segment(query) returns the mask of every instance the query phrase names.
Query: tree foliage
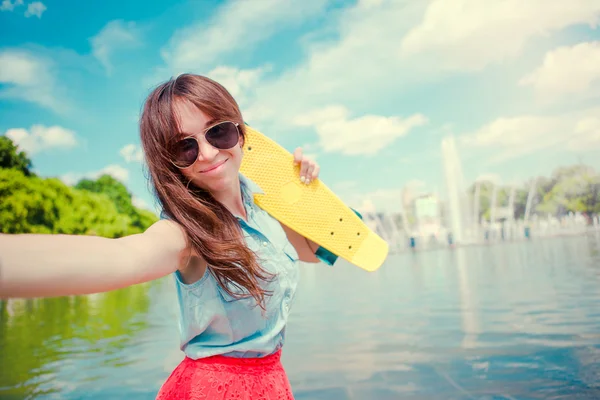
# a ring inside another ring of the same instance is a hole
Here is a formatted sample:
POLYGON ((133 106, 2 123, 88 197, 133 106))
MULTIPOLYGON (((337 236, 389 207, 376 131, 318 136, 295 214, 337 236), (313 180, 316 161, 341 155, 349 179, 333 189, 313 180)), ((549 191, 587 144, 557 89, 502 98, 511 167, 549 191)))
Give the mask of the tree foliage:
POLYGON ((24 151, 20 151, 17 146, 13 143, 11 139, 5 136, 0 136, 0 169, 15 169, 28 176, 32 175, 31 169, 33 164, 24 151))
POLYGON ((31 163, 24 152, 16 152, 16 148, 8 138, 2 136, 0 143, 0 160, 3 164, 0 170, 0 233, 45 233, 87 235, 94 235, 114 238, 142 232, 158 219, 151 211, 136 208, 132 203, 132 198, 126 187, 111 176, 105 175, 95 180, 82 180, 73 188, 55 178, 42 178, 30 174, 31 163))
MULTIPOLYGON (((515 187, 514 208, 514 217, 519 220, 524 217, 528 195, 533 183, 535 188, 532 196, 531 213, 548 214, 555 216, 560 216, 572 212, 578 212, 588 216, 600 213, 600 175, 592 168, 585 165, 578 164, 576 165, 557 168, 550 177, 537 177, 527 182, 520 187, 515 187)), ((479 183, 480 196, 479 200, 480 206, 480 218, 489 220, 494 183, 487 181, 475 183, 468 189, 473 196, 479 183)), ((513 188, 509 186, 500 186, 496 188, 497 194, 496 207, 504 207, 508 205, 510 193, 513 188)))

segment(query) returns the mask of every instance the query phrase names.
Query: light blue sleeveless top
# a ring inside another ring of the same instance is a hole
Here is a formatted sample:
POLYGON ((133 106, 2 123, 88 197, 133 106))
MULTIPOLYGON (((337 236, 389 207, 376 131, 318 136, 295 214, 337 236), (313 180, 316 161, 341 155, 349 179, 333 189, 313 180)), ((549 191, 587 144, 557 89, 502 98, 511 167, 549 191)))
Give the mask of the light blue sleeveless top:
POLYGON ((265 296, 266 313, 256 305, 254 298, 242 299, 235 299, 222 289, 208 269, 200 280, 192 284, 184 284, 178 270, 174 273, 176 289, 180 308, 180 347, 187 357, 196 359, 220 354, 233 357, 263 357, 277 351, 284 344, 286 323, 294 300, 299 279, 298 262, 298 255, 278 221, 256 205, 253 199, 254 193, 264 193, 254 182, 240 174, 241 190, 248 221, 238 217, 247 244, 256 254, 261 265, 269 272, 277 275, 272 281, 265 283, 263 287, 273 293, 265 296))

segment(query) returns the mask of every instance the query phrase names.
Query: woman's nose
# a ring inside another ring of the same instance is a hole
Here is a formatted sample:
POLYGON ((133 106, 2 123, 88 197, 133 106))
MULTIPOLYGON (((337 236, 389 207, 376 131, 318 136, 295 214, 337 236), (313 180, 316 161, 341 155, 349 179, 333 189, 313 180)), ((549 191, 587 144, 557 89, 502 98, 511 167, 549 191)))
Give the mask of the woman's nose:
POLYGON ((209 161, 215 158, 218 153, 219 153, 219 149, 218 149, 211 145, 204 138, 200 138, 198 139, 199 145, 199 149, 198 160, 202 161, 204 160, 208 160, 209 161))

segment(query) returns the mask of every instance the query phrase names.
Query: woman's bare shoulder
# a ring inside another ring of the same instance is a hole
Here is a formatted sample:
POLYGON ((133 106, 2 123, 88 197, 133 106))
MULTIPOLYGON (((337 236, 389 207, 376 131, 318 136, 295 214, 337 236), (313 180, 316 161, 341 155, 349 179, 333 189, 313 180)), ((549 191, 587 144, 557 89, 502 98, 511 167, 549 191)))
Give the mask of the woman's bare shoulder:
POLYGON ((179 256, 178 269, 181 271, 189 271, 191 268, 204 270, 206 263, 203 258, 194 250, 186 232, 182 225, 174 221, 166 219, 161 219, 149 227, 145 233, 154 236, 157 241, 168 241, 170 245, 175 246, 179 251, 179 256))

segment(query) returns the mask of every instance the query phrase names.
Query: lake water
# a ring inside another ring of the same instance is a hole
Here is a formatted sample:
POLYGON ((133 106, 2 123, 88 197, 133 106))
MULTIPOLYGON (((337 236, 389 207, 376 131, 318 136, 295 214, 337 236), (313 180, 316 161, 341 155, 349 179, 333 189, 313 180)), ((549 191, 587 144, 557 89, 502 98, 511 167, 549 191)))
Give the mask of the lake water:
MULTIPOLYGON (((297 399, 600 399, 600 236, 592 235, 393 255, 377 273, 367 273, 340 261, 335 267, 302 265, 302 282, 289 324, 283 360, 297 399)), ((176 300, 170 278, 152 283, 101 295, 29 301, 1 302, 0 327, 0 399, 153 399, 163 381, 183 356, 178 348, 176 300)))

